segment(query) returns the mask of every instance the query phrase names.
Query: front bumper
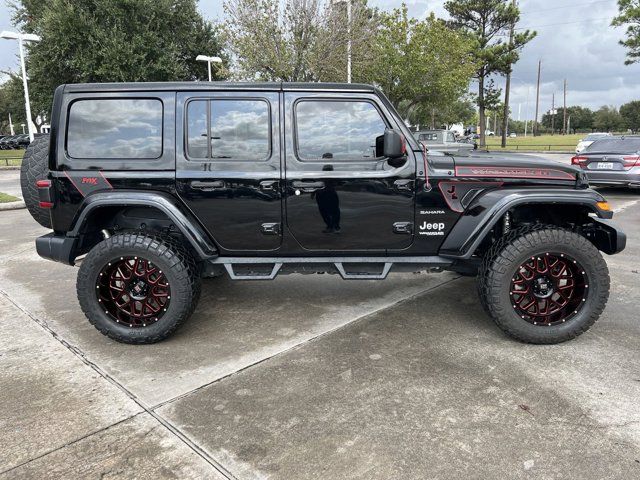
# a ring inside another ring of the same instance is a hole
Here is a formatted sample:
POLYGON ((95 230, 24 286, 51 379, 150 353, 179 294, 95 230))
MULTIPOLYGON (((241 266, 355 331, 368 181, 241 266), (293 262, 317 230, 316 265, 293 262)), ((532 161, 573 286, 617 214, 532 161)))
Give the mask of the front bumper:
POLYGON ((54 233, 50 233, 37 238, 36 239, 36 252, 43 258, 63 263, 69 265, 75 265, 75 257, 77 237, 68 237, 64 235, 57 235, 54 233))
POLYGON ((622 231, 614 224, 607 220, 598 219, 594 219, 594 229, 587 232, 587 238, 601 251, 607 254, 611 255, 619 253, 626 247, 626 234, 622 231))

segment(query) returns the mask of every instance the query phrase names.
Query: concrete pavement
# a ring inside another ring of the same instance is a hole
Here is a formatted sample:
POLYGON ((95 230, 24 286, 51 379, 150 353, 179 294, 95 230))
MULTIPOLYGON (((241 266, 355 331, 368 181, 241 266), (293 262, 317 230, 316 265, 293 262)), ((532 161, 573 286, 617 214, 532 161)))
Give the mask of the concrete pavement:
POLYGON ((170 340, 154 346, 127 346, 108 340, 87 323, 74 297, 76 269, 41 260, 34 252, 33 238, 45 232, 23 210, 0 213, 0 478, 463 478, 640 478, 640 329, 637 312, 640 302, 640 206, 638 194, 613 190, 603 192, 620 212, 616 219, 630 235, 627 251, 607 259, 612 277, 612 297, 602 317, 588 333, 569 343, 555 346, 524 346, 505 337, 483 313, 476 297, 474 280, 450 274, 396 275, 384 282, 345 282, 334 276, 287 276, 272 282, 245 283, 219 279, 205 281, 202 299, 192 319, 170 340))

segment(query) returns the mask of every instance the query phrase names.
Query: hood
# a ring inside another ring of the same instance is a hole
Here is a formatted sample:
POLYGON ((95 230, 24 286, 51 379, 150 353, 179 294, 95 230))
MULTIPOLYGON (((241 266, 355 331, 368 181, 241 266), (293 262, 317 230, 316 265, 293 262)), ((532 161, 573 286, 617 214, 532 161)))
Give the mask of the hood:
POLYGON ((505 179, 511 179, 561 181, 570 181, 575 182, 582 179, 583 173, 576 167, 538 157, 521 155, 496 155, 479 153, 466 157, 458 156, 454 157, 456 176, 463 177, 505 179))

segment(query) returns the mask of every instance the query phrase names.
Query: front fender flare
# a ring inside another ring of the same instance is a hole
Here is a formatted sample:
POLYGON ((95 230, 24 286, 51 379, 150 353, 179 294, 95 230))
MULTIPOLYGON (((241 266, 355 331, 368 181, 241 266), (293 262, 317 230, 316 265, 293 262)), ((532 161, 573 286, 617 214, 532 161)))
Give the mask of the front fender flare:
POLYGON ((216 257, 218 253, 217 248, 204 229, 190 211, 180 203, 180 201, 168 194, 157 192, 110 191, 92 194, 85 199, 73 223, 73 228, 66 236, 71 237, 78 237, 84 225, 92 212, 104 207, 113 207, 146 206, 160 210, 173 222, 191 245, 198 256, 202 259, 216 257))
POLYGON ((580 190, 573 190, 556 188, 530 189, 495 189, 479 195, 470 203, 441 246, 438 254, 444 257, 459 259, 469 259, 485 237, 505 213, 516 206, 528 204, 581 205, 586 207, 600 218, 612 218, 612 212, 601 210, 596 203, 605 201, 604 197, 592 189, 580 190))

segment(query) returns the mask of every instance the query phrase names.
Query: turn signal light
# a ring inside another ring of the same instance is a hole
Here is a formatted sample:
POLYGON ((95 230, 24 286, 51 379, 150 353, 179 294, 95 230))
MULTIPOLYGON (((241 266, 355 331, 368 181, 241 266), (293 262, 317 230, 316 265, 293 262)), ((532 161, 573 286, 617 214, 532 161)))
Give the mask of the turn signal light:
POLYGON ((597 202, 596 204, 599 209, 605 211, 611 211, 611 208, 608 202, 606 201, 602 201, 604 202, 597 202))

